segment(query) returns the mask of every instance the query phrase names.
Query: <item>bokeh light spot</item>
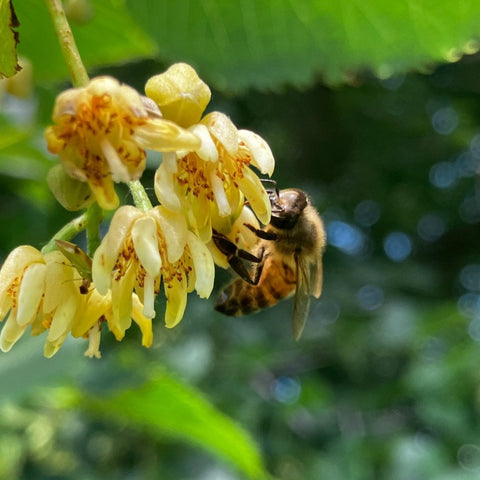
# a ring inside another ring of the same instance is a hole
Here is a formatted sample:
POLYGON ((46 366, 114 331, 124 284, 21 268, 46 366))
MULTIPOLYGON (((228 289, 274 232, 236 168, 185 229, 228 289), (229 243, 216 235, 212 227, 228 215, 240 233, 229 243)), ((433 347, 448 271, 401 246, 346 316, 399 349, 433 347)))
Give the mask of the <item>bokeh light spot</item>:
POLYGON ((371 311, 375 310, 380 307, 383 303, 384 295, 383 289, 375 285, 363 285, 357 292, 357 299, 361 307, 366 310, 371 311))
POLYGON ((477 316, 471 320, 468 327, 468 332, 470 336, 474 341, 479 342, 480 340, 480 316, 477 316))
POLYGON ((461 467, 466 470, 475 472, 480 471, 480 447, 476 445, 472 444, 464 444, 458 449, 457 456, 458 462, 461 467))
POLYGON ((461 269, 460 276, 460 282, 464 288, 470 291, 476 292, 480 292, 480 264, 470 264, 461 269))
POLYGON ((345 222, 336 220, 328 223, 326 228, 327 230, 327 235, 328 243, 348 254, 353 255, 359 254, 363 249, 365 245, 365 239, 363 233, 357 228, 345 222))
POLYGON ((433 242, 437 240, 445 233, 446 229, 446 225, 444 219, 438 215, 434 214, 427 214, 421 217, 417 225, 417 231, 420 237, 424 240, 429 242, 433 242))
POLYGON ((458 177, 462 178, 466 178, 474 176, 477 172, 478 168, 478 160, 480 157, 476 157, 470 152, 461 152, 457 157, 455 163, 456 168, 458 177))
POLYGON ((430 181, 435 187, 444 189, 452 187, 455 183, 457 179, 457 170, 454 164, 450 162, 443 161, 435 164, 430 170, 429 177, 430 181))
POLYGON ((409 236, 402 232, 391 232, 385 239, 383 244, 384 250, 386 254, 390 259, 394 261, 399 262, 403 261, 409 257, 412 251, 412 242, 409 236))
POLYGON ((361 226, 365 227, 369 227, 375 224, 379 220, 381 213, 381 209, 380 205, 376 202, 371 200, 364 200, 357 205, 354 212, 356 222, 361 226))
POLYGON ((472 293, 466 293, 459 298, 457 302, 457 308, 460 313, 468 318, 472 318, 478 314, 480 310, 480 299, 479 295, 472 293))
POLYGON ((435 111, 431 117, 432 126, 436 132, 442 135, 448 135, 452 133, 457 127, 459 122, 459 118, 458 114, 454 108, 450 107, 443 107, 435 111))
POLYGON ((459 208, 459 213, 462 220, 467 223, 472 224, 480 222, 480 210, 477 198, 473 195, 470 194, 465 196, 459 208))
POLYGON ((292 404, 298 401, 301 391, 301 386, 298 381, 290 377, 279 377, 272 382, 272 395, 278 402, 286 404, 292 404))

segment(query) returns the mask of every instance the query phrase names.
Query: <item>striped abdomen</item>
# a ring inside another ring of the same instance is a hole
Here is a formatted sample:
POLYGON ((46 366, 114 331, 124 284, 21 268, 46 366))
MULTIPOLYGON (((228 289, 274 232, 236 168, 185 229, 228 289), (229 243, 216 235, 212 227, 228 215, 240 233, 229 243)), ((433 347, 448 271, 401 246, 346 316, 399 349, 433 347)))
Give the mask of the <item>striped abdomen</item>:
POLYGON ((235 280, 221 292, 215 306, 216 310, 226 315, 237 316, 248 314, 275 304, 280 300, 292 294, 296 284, 295 271, 281 259, 270 256, 266 259, 260 279, 257 285, 252 285, 239 278, 235 280))

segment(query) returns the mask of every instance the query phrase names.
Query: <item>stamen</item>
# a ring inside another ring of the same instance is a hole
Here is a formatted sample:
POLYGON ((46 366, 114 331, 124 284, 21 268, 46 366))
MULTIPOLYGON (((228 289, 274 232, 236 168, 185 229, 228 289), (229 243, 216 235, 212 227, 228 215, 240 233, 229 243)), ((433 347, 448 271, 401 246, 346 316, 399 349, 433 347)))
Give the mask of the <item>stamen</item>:
POLYGON ((154 290, 154 278, 150 274, 146 273, 144 280, 144 305, 143 314, 148 318, 154 318, 156 314, 154 308, 155 291, 154 290))
POLYGON ((210 179, 213 191, 219 212, 220 217, 225 217, 231 214, 231 208, 228 201, 221 179, 216 175, 216 171, 212 170, 210 174, 210 179))
POLYGON ((110 142, 104 137, 100 142, 100 146, 110 168, 112 179, 116 182, 123 182, 127 183, 132 179, 126 167, 122 162, 117 152, 110 142))
POLYGON ((101 354, 99 350, 100 343, 101 337, 101 322, 98 322, 96 326, 95 324, 88 332, 89 348, 85 351, 84 355, 92 358, 94 357, 99 359, 101 358, 101 354))

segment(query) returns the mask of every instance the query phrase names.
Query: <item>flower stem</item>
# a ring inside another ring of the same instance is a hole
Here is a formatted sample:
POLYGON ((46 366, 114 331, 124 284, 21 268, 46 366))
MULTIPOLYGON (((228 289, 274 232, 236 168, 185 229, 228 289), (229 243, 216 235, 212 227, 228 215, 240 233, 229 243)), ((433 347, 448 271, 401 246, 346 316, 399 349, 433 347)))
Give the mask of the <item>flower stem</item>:
POLYGON ((144 188, 140 181, 136 180, 128 183, 135 205, 138 208, 145 212, 152 208, 152 205, 144 188))
POLYGON ((42 255, 57 249, 55 242, 55 240, 69 240, 73 238, 78 233, 86 228, 87 220, 87 212, 74 219, 68 223, 58 231, 46 245, 41 249, 42 255))
POLYGON ((63 56, 69 68, 73 84, 76 87, 83 86, 88 83, 89 79, 87 72, 83 64, 69 24, 62 5, 61 0, 44 0, 48 9, 53 22, 54 29, 59 41, 63 56))
POLYGON ((87 249, 87 253, 91 258, 93 255, 100 244, 99 226, 103 219, 103 212, 97 202, 93 202, 93 204, 89 206, 86 212, 87 221, 86 222, 87 249))

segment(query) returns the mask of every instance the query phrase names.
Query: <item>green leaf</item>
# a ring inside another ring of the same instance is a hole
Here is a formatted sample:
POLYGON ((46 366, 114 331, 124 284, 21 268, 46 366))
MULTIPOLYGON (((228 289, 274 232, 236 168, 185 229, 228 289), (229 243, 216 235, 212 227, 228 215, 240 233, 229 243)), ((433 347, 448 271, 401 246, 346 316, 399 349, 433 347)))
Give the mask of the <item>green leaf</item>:
MULTIPOLYGON (((153 43, 143 31, 139 28, 126 10, 122 2, 111 0, 93 0, 94 17, 88 24, 79 26, 71 25, 81 57, 88 70, 102 65, 116 63, 152 54, 155 48, 153 43)), ((59 45, 53 29, 52 23, 43 0, 29 0, 16 3, 17 15, 21 24, 19 52, 31 60, 34 66, 35 77, 39 82, 60 80, 68 78, 69 74, 66 64, 62 57, 59 45)))
POLYGON ((432 62, 455 61, 464 53, 472 53, 478 50, 478 45, 471 40, 480 35, 480 2, 473 0, 454 2, 450 0, 417 0, 403 1, 373 0, 355 1, 234 0, 222 2, 211 0, 178 0, 174 2, 166 0, 127 0, 129 8, 135 18, 157 42, 160 59, 167 62, 186 61, 194 64, 207 82, 221 89, 239 90, 254 86, 260 88, 277 88, 287 83, 303 86, 310 85, 319 74, 327 83, 336 84, 350 80, 359 70, 370 69, 380 76, 385 77, 414 68, 422 68, 432 62))
POLYGON ((255 479, 265 479, 270 478, 263 465, 260 455, 248 434, 205 399, 199 392, 164 373, 158 373, 154 379, 140 387, 124 390, 109 396, 104 394, 100 397, 86 396, 77 401, 80 406, 101 415, 103 419, 108 418, 119 423, 125 423, 137 428, 141 427, 156 437, 169 437, 194 444, 229 462, 250 478, 255 479))
POLYGON ((18 65, 16 49, 18 38, 18 33, 13 29, 18 27, 18 23, 13 6, 9 0, 0 0, 0 45, 2 45, 0 52, 0 78, 13 76, 20 68, 18 65))

